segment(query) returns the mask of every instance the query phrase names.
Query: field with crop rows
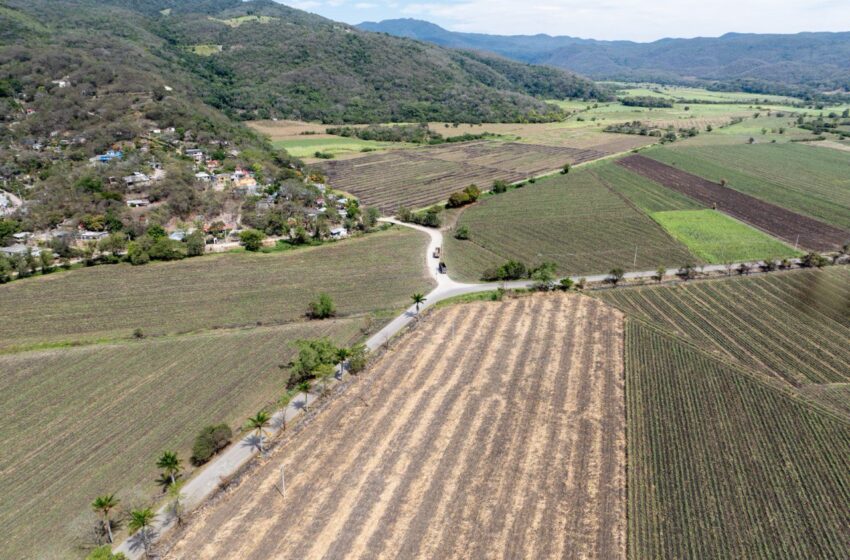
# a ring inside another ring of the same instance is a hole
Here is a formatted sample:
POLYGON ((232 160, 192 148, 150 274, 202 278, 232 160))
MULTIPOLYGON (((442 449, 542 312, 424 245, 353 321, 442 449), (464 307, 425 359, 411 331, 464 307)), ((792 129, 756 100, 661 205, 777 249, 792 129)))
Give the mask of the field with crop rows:
POLYGON ((99 266, 13 282, 0 287, 0 306, 3 310, 3 319, 0 323, 0 351, 43 344, 104 339, 127 338, 139 327, 147 335, 171 334, 214 328, 261 324, 277 324, 302 318, 308 303, 320 292, 330 293, 341 315, 397 310, 407 305, 411 292, 428 290, 431 282, 421 261, 428 237, 408 229, 394 229, 319 247, 269 254, 236 253, 205 256, 172 263, 152 263, 138 268, 129 265, 99 266))
POLYGON ((745 371, 704 354, 692 346, 629 319, 626 330, 626 353, 628 444, 629 557, 633 559, 662 558, 834 559, 847 558, 850 518, 850 422, 813 407, 796 396, 745 371))
POLYGON ((654 159, 639 155, 631 155, 616 162, 632 171, 697 200, 710 207, 716 205, 717 209, 758 228, 793 245, 799 243, 800 247, 822 251, 837 250, 850 239, 850 233, 820 221, 791 211, 787 209, 710 181, 654 159))
POLYGON ((648 156, 714 182, 726 179, 729 187, 768 202, 811 217, 850 232, 850 154, 836 150, 822 149, 796 143, 792 144, 769 144, 690 147, 685 144, 647 152, 648 156))
POLYGON ((288 363, 294 355, 293 340, 329 336, 346 345, 359 338, 366 323, 363 317, 268 327, 259 327, 73 348, 0 355, 0 409, 5 417, 0 432, 0 485, 3 489, 0 511, 3 537, 0 541, 0 558, 76 558, 86 555, 78 546, 88 543, 96 519, 88 506, 97 495, 116 492, 123 510, 148 504, 161 492, 154 483, 159 474, 154 462, 163 450, 176 450, 187 467, 194 437, 203 425, 225 422, 238 429, 250 415, 282 396, 288 372, 279 365, 288 363))
POLYGON ((799 251, 745 224, 717 211, 705 209, 706 210, 690 210, 655 212, 650 216, 675 238, 682 242, 703 262, 716 264, 787 258, 800 256, 799 251))
POLYGON ((608 163, 589 169, 576 170, 565 176, 559 175, 503 194, 492 196, 465 210, 458 220, 458 226, 467 226, 471 239, 462 242, 446 235, 445 247, 447 263, 453 277, 469 281, 478 280, 486 268, 500 265, 510 258, 534 265, 546 261, 556 262, 559 274, 594 274, 605 273, 614 267, 643 270, 653 269, 660 264, 676 266, 696 259, 685 247, 671 237, 653 220, 618 194, 609 189, 595 171, 608 163))
POLYGON ((327 174, 329 183, 332 187, 357 196, 363 205, 377 207, 387 214, 395 213, 399 207, 420 208, 448 199, 449 195, 473 183, 487 190, 496 179, 514 182, 556 170, 568 163, 575 164, 600 158, 608 154, 599 151, 515 143, 483 141, 397 151, 341 161, 329 161, 316 166, 327 174))
POLYGON ((682 194, 667 188, 641 175, 632 172, 621 166, 607 164, 594 167, 594 174, 609 188, 623 196, 646 213, 680 210, 697 210, 705 208, 696 201, 682 194))
POLYGON ((850 383, 850 347, 847 343, 850 338, 850 268, 845 266, 816 270, 801 270, 754 277, 740 277, 668 287, 647 287, 607 292, 600 297, 629 314, 659 325, 725 360, 734 360, 784 380, 796 387, 811 384, 850 383))
POLYGON ((481 302, 438 309, 321 412, 305 431, 290 435, 265 463, 189 522, 165 557, 197 560, 219 558, 581 558, 616 559, 625 557, 625 464, 622 321, 617 311, 583 296, 548 295, 501 302, 481 302), (282 465, 286 474, 286 500, 276 491, 282 465))

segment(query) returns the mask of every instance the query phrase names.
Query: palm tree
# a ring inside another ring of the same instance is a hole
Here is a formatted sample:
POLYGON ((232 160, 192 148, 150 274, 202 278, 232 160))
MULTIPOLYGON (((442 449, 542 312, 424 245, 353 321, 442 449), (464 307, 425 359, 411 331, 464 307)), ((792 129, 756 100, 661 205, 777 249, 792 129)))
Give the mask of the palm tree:
POLYGON ((104 526, 106 527, 109 543, 113 543, 113 535, 111 529, 111 521, 109 517, 111 510, 118 506, 119 501, 113 493, 108 495, 103 495, 96 498, 91 505, 95 512, 101 514, 103 517, 104 526))
POLYGON ((168 489, 168 496, 173 500, 172 505, 172 512, 179 526, 181 525, 183 520, 182 516, 183 512, 183 505, 181 504, 181 500, 184 496, 181 490, 186 482, 182 480, 170 485, 168 489))
POLYGON ((259 450, 263 452, 263 440, 265 436, 267 427, 269 426, 271 417, 266 411, 259 411, 255 416, 248 419, 248 426, 255 434, 259 439, 259 450))
POLYGON ((282 430, 285 431, 286 429, 286 410, 291 402, 292 396, 289 392, 286 392, 279 400, 278 404, 284 411, 281 418, 281 422, 282 430))
POLYGON ((176 452, 165 451, 156 463, 157 467, 164 470, 164 473, 170 477, 172 485, 176 483, 176 476, 182 469, 181 462, 176 452))
POLYGON ((128 528, 131 535, 136 534, 137 532, 141 534, 142 543, 145 551, 145 556, 149 557, 150 538, 151 526, 156 516, 156 514, 149 508, 134 510, 130 512, 130 519, 128 524, 128 528))
POLYGON ((426 297, 421 293, 414 293, 411 298, 416 307, 416 313, 419 313, 420 305, 426 301, 426 297))

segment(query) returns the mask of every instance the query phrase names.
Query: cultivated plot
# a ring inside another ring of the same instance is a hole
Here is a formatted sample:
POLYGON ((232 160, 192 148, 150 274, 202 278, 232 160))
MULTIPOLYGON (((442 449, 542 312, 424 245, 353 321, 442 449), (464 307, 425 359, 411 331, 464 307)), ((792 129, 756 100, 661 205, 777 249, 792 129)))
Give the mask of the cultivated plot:
POLYGON ((166 557, 198 559, 233 557, 247 558, 622 558, 625 554, 625 446, 621 316, 606 305, 584 297, 555 295, 445 308, 434 313, 316 417, 307 429, 292 437, 258 470, 190 521, 166 557), (286 498, 278 492, 281 466, 286 468, 286 498))
POLYGON ((13 282, 0 287, 0 304, 4 320, 0 321, 0 350, 66 343, 131 337, 136 328, 147 336, 188 332, 213 328, 280 323, 302 319, 308 303, 322 291, 332 295, 340 315, 381 311, 390 312, 407 306, 411 292, 428 290, 431 283, 421 259, 428 237, 418 232, 399 228, 320 247, 270 254, 219 254, 170 263, 154 263, 141 267, 122 265, 94 267, 13 282))
POLYGON ((479 281, 484 271, 512 259, 533 267, 544 262, 554 262, 561 275, 603 274, 615 267, 639 270, 653 269, 659 265, 677 266, 698 260, 686 247, 668 235, 660 226, 623 196, 610 189, 597 171, 612 164, 604 163, 589 169, 576 170, 565 176, 561 175, 501 194, 486 198, 465 210, 458 220, 457 227, 466 226, 469 232, 469 240, 458 240, 448 234, 445 243, 446 260, 452 275, 467 281, 479 281))
POLYGON ((654 212, 650 216, 675 238, 684 244, 703 262, 716 264, 787 258, 799 256, 799 251, 747 225, 719 212, 707 210, 691 210, 654 212))
POLYGON ((793 245, 820 251, 829 251, 838 249, 850 239, 850 233, 820 221, 807 217, 725 186, 707 180, 682 170, 641 155, 632 155, 617 161, 618 164, 657 182, 752 225, 793 245))
POLYGON ((399 207, 419 208, 448 199, 451 193, 461 190, 472 183, 488 190, 495 180, 515 182, 556 170, 567 164, 576 164, 600 158, 608 154, 599 151, 515 143, 484 141, 398 151, 342 161, 330 161, 317 166, 325 172, 332 187, 356 195, 364 206, 376 206, 386 213, 395 213, 399 207))
MULTIPOLYGON (((155 465, 160 452, 174 450, 188 468, 193 438, 203 426, 225 422, 235 430, 259 409, 271 404, 284 393, 288 371, 280 366, 294 358, 294 340, 330 336, 339 344, 350 344, 359 339, 366 322, 361 318, 246 329, 216 331, 204 334, 0 355, 0 407, 5 419, 0 425, 0 486, 3 490, 0 511, 3 536, 0 540, 1 558, 77 558, 85 555, 83 546, 91 546, 96 518, 89 505, 96 496, 115 493, 122 505, 114 513, 115 520, 122 520, 129 509, 147 506, 163 493, 155 482, 160 473, 155 465)), ((118 533, 122 534, 127 525, 122 521, 118 533)))
POLYGON ((769 144, 691 147, 686 144, 647 152, 648 156, 714 182, 727 181, 729 187, 768 202, 808 216, 844 230, 850 230, 850 155, 836 150, 819 149, 797 143, 769 144))
POLYGON ((630 319, 627 325, 626 354, 629 478, 629 559, 638 560, 649 558, 747 558, 756 560, 829 558, 838 559, 847 557, 850 495, 850 422, 811 405, 802 398, 729 363, 703 354, 697 348, 630 319))

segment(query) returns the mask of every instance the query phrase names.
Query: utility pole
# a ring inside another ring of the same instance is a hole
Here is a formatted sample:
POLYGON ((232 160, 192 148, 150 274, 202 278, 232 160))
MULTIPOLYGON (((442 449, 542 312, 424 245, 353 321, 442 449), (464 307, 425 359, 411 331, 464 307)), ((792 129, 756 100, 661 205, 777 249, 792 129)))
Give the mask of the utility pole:
POLYGON ((633 264, 633 269, 636 268, 636 264, 638 252, 638 246, 636 245, 633 264))
POLYGON ((284 465, 282 464, 280 469, 281 483, 281 493, 283 498, 285 499, 286 489, 285 474, 284 465))
POLYGON ((796 238, 794 249, 796 251, 797 251, 799 242, 799 238, 801 236, 798 234, 796 238))

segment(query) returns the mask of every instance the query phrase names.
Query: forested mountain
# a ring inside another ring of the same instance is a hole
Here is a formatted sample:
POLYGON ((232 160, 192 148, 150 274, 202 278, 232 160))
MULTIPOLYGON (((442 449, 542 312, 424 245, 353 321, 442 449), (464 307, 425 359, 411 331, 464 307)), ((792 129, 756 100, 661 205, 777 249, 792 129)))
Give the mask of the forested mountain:
POLYGON ((520 61, 568 69, 595 79, 688 83, 696 82, 768 92, 803 93, 810 90, 850 89, 850 33, 803 33, 792 35, 730 33, 717 38, 665 39, 649 43, 587 40, 566 36, 504 36, 452 32, 425 21, 405 19, 359 24, 361 29, 421 40, 448 47, 489 51, 520 61))
POLYGON ((602 98, 607 93, 592 82, 560 70, 517 63, 494 55, 460 52, 415 41, 366 32, 266 0, 5 0, 0 3, 0 187, 17 193, 27 200, 24 227, 46 228, 69 218, 80 219, 93 215, 128 219, 122 190, 114 187, 115 179, 150 167, 153 158, 166 168, 168 183, 150 195, 165 203, 159 221, 198 215, 217 215, 223 202, 197 192, 191 161, 183 155, 186 149, 202 149, 221 160, 225 170, 247 168, 267 182, 277 183, 291 177, 300 167, 238 121, 259 118, 295 118, 333 123, 438 120, 470 122, 558 120, 563 112, 542 98, 602 98), (108 150, 123 150, 126 156, 92 175, 89 159, 108 150))

